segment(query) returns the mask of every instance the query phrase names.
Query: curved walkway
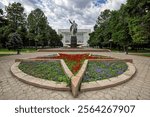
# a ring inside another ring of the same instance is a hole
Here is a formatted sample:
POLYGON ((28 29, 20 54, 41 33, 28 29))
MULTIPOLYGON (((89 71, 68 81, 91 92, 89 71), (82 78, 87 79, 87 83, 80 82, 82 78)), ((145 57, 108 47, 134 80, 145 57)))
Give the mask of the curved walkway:
POLYGON ((95 54, 99 54, 126 59, 133 59, 133 63, 134 63, 137 69, 137 72, 133 79, 121 85, 116 86, 116 87, 99 90, 95 91, 83 92, 77 97, 79 98, 73 98, 71 92, 65 91, 67 92, 61 91, 57 91, 44 89, 35 87, 24 83, 18 80, 11 74, 10 69, 11 65, 15 62, 15 59, 20 58, 26 58, 47 55, 50 53, 42 52, 44 53, 38 52, 36 53, 24 54, 18 55, 14 55, 10 56, 0 57, 0 99, 66 99, 64 100, 71 99, 99 99, 97 100, 106 99, 131 99, 129 100, 136 99, 150 99, 150 58, 146 57, 137 56, 131 55, 126 55, 123 53, 112 53, 114 52, 106 53, 97 53, 95 54))

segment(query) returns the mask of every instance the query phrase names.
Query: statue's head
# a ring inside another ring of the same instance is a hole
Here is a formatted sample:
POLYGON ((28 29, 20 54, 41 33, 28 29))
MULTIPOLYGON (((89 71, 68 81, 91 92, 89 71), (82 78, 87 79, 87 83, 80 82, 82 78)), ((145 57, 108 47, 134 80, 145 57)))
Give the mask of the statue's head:
POLYGON ((75 23, 75 20, 72 22, 75 23))

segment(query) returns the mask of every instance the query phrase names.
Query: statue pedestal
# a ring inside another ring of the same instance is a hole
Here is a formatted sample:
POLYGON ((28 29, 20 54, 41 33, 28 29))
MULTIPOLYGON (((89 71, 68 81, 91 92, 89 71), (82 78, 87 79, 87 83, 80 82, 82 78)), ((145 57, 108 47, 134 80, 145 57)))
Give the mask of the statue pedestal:
POLYGON ((77 37, 75 36, 71 36, 71 48, 77 48, 77 37))

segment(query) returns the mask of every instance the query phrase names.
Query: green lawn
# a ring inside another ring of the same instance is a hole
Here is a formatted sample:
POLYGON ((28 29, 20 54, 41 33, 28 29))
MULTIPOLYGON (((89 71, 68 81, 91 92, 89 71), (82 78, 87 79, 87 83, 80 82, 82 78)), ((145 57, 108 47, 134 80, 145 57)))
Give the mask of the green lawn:
POLYGON ((150 53, 146 53, 148 54, 142 54, 142 56, 150 57, 150 53))
POLYGON ((0 52, 0 57, 4 56, 15 55, 13 54, 1 54, 0 52))
MULTIPOLYGON (((150 53, 150 49, 148 48, 147 48, 143 50, 133 50, 129 49, 128 52, 131 53, 150 53)), ((123 50, 119 51, 118 49, 111 49, 112 52, 125 52, 123 50)))
MULTIPOLYGON (((15 55, 17 52, 15 50, 1 49, 0 47, 0 57, 4 56, 15 55)), ((21 53, 27 53, 36 52, 36 49, 21 49, 21 53)))
POLYGON ((148 57, 150 57, 150 53, 134 53, 133 55, 143 56, 148 57))
MULTIPOLYGON (((21 49, 21 52, 35 52, 37 50, 33 48, 32 49, 30 48, 26 48, 28 49, 21 49)), ((14 50, 2 49, 0 47, 0 52, 7 53, 17 52, 14 50)))

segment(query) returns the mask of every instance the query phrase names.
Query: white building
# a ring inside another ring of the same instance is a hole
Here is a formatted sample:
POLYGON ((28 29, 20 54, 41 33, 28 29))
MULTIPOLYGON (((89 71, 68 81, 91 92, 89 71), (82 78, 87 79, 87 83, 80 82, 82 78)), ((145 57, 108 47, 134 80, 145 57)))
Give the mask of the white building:
MULTIPOLYGON (((89 40, 89 33, 91 33, 91 29, 78 29, 77 32, 76 36, 77 34, 77 45, 85 46, 89 46, 88 45, 87 41, 89 40)), ((62 34, 63 36, 62 42, 64 46, 67 46, 71 44, 71 34, 69 29, 58 29, 58 34, 62 34)))

